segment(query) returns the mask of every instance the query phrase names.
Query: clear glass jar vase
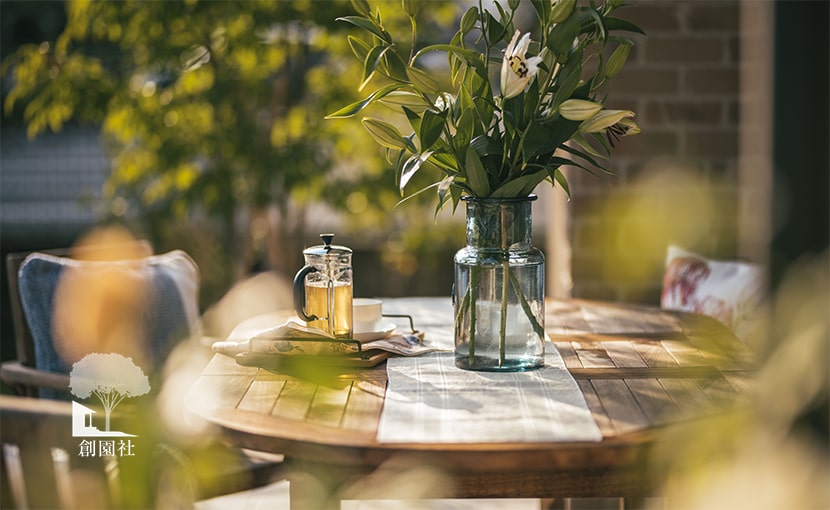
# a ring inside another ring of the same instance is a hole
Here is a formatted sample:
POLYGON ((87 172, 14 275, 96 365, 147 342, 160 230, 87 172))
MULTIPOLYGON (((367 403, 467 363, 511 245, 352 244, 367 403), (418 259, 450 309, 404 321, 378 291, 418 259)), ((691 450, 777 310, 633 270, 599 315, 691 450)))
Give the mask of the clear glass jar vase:
POLYGON ((538 197, 531 195, 527 197, 512 199, 484 199, 464 197, 466 204, 466 246, 457 252, 454 259, 455 267, 453 299, 455 318, 455 360, 458 367, 471 370, 492 371, 520 371, 538 368, 544 366, 544 254, 531 245, 531 203, 538 197))

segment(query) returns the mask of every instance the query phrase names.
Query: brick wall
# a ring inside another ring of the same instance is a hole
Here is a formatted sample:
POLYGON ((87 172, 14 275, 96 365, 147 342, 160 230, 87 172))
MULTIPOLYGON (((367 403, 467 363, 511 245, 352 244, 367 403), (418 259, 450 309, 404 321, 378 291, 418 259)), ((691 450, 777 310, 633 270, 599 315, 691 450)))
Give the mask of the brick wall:
POLYGON ((572 265, 573 295, 577 297, 658 303, 663 260, 669 243, 676 243, 711 256, 732 257, 736 255, 739 133, 739 37, 740 5, 738 0, 691 0, 667 1, 645 0, 626 7, 621 13, 644 28, 649 37, 638 37, 626 68, 614 81, 609 107, 636 110, 643 134, 623 139, 614 152, 610 166, 620 177, 609 184, 583 172, 571 172, 570 233, 573 245, 572 265))

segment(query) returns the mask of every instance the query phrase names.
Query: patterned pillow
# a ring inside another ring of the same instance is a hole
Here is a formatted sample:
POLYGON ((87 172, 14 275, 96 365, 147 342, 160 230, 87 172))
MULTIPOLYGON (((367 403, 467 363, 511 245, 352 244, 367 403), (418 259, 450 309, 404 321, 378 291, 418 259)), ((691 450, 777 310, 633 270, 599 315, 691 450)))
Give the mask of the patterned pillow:
POLYGON ((746 340, 757 326, 759 307, 763 300, 765 289, 763 272, 760 266, 741 262, 712 260, 675 246, 669 246, 662 286, 661 307, 698 313, 714 317, 732 329, 740 339, 746 340))
POLYGON ((74 362, 91 352, 115 352, 130 357, 149 374, 160 365, 175 342, 187 336, 198 319, 199 272, 195 262, 181 250, 133 260, 106 261, 78 260, 41 253, 33 253, 26 258, 19 268, 19 289, 22 307, 33 338, 36 368, 66 374, 74 362))

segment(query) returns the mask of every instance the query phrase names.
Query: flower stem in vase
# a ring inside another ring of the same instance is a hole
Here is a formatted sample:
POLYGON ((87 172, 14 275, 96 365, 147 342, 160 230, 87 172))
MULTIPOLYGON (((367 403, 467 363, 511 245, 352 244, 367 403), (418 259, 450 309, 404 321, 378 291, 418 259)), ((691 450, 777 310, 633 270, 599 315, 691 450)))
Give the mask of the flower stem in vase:
POLYGON ((500 213, 501 217, 500 226, 502 258, 502 285, 501 308, 501 314, 499 340, 499 367, 503 367, 505 362, 506 342, 506 334, 508 302, 508 290, 509 288, 508 275, 510 273, 508 245, 508 238, 506 226, 507 224, 507 208, 503 203, 500 209, 500 213))

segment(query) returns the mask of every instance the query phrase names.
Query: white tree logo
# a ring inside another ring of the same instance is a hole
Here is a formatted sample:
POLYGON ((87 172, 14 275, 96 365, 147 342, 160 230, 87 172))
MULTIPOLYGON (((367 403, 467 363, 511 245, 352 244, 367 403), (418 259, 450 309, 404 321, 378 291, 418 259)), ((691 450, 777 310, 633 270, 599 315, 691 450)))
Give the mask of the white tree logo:
POLYGON ((70 375, 70 392, 83 400, 94 394, 102 403, 105 413, 105 430, 110 431, 110 419, 111 411, 125 398, 143 395, 150 391, 149 379, 138 366, 133 363, 132 359, 115 353, 104 354, 98 353, 93 353, 87 355, 73 365, 70 375))

